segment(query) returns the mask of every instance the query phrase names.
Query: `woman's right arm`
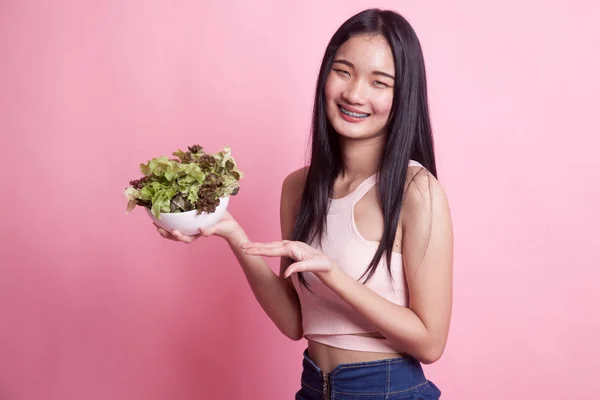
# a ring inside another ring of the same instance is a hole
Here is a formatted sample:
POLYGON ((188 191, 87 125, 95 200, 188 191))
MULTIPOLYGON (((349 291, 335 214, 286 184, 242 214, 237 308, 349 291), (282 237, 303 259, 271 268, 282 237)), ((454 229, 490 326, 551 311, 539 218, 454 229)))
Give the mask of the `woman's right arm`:
MULTIPOLYGON (((249 241, 244 229, 228 214, 227 229, 223 228, 224 224, 219 226, 224 221, 220 221, 210 232, 202 232, 201 236, 217 235, 223 237, 228 243, 242 268, 253 293, 262 308, 283 334, 294 340, 299 340, 303 337, 301 310, 298 297, 290 279, 283 279, 283 273, 290 259, 285 258, 281 259, 279 275, 275 274, 261 256, 246 255, 240 245, 249 241)), ((284 181, 282 186, 280 208, 281 230, 283 239, 291 239, 292 232, 295 220, 295 212, 302 189, 298 183, 302 177, 299 170, 289 175, 284 181)), ((175 232, 170 234, 159 228, 159 231, 163 237, 171 236, 180 241, 189 242, 193 241, 196 237, 183 236, 175 232)))
MULTIPOLYGON (((289 258, 281 258, 279 275, 275 275, 262 256, 246 255, 240 244, 250 241, 241 227, 238 231, 227 239, 230 246, 241 266, 256 298, 263 309, 283 334, 295 341, 303 337, 301 310, 299 300, 290 278, 286 280, 283 276, 285 269, 289 264, 289 258)), ((292 233, 294 226, 297 208, 303 191, 303 169, 294 172, 286 177, 282 185, 280 205, 280 220, 282 240, 291 240, 292 233)))

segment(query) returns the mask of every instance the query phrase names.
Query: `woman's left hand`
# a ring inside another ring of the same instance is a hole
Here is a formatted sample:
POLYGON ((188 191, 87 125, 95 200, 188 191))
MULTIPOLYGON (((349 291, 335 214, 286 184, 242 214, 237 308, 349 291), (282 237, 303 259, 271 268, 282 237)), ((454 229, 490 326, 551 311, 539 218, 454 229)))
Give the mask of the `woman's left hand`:
POLYGON ((318 278, 322 279, 324 275, 328 275, 333 271, 338 268, 336 263, 320 251, 302 242, 296 241, 283 240, 282 241, 262 243, 254 242, 247 242, 241 245, 247 255, 255 255, 271 257, 289 257, 297 262, 290 264, 286 270, 284 277, 287 278, 292 274, 298 272, 313 272, 318 278))

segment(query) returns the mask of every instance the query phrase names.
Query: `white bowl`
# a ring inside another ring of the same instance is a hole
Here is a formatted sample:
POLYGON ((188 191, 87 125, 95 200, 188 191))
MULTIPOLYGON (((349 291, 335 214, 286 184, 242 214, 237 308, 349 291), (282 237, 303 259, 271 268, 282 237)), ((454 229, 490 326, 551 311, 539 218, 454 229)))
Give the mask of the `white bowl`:
POLYGON ((220 203, 214 212, 209 214, 205 212, 198 214, 196 210, 186 212, 174 213, 160 213, 161 219, 156 218, 149 208, 144 207, 151 218, 158 226, 170 232, 176 230, 185 235, 194 235, 198 234, 200 228, 205 229, 213 226, 223 217, 228 205, 230 196, 220 198, 220 203))

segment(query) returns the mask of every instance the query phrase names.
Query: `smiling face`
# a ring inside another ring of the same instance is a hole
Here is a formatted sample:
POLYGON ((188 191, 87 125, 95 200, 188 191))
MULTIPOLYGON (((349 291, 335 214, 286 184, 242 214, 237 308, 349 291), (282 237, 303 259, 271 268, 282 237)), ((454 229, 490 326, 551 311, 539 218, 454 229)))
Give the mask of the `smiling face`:
POLYGON ((385 38, 380 35, 358 35, 350 38, 337 51, 325 85, 325 93, 326 113, 329 121, 338 134, 349 139, 359 139, 376 137, 385 134, 393 100, 395 64, 391 50, 385 38))

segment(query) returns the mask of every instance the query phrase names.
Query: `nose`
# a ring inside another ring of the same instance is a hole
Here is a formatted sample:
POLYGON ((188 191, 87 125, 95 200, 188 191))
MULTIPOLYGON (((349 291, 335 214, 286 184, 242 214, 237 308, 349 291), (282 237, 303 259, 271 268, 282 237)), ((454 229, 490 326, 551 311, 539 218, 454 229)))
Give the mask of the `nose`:
POLYGON ((347 103, 352 104, 361 105, 365 103, 367 94, 366 86, 362 80, 356 79, 349 81, 345 89, 342 93, 342 97, 347 103))

